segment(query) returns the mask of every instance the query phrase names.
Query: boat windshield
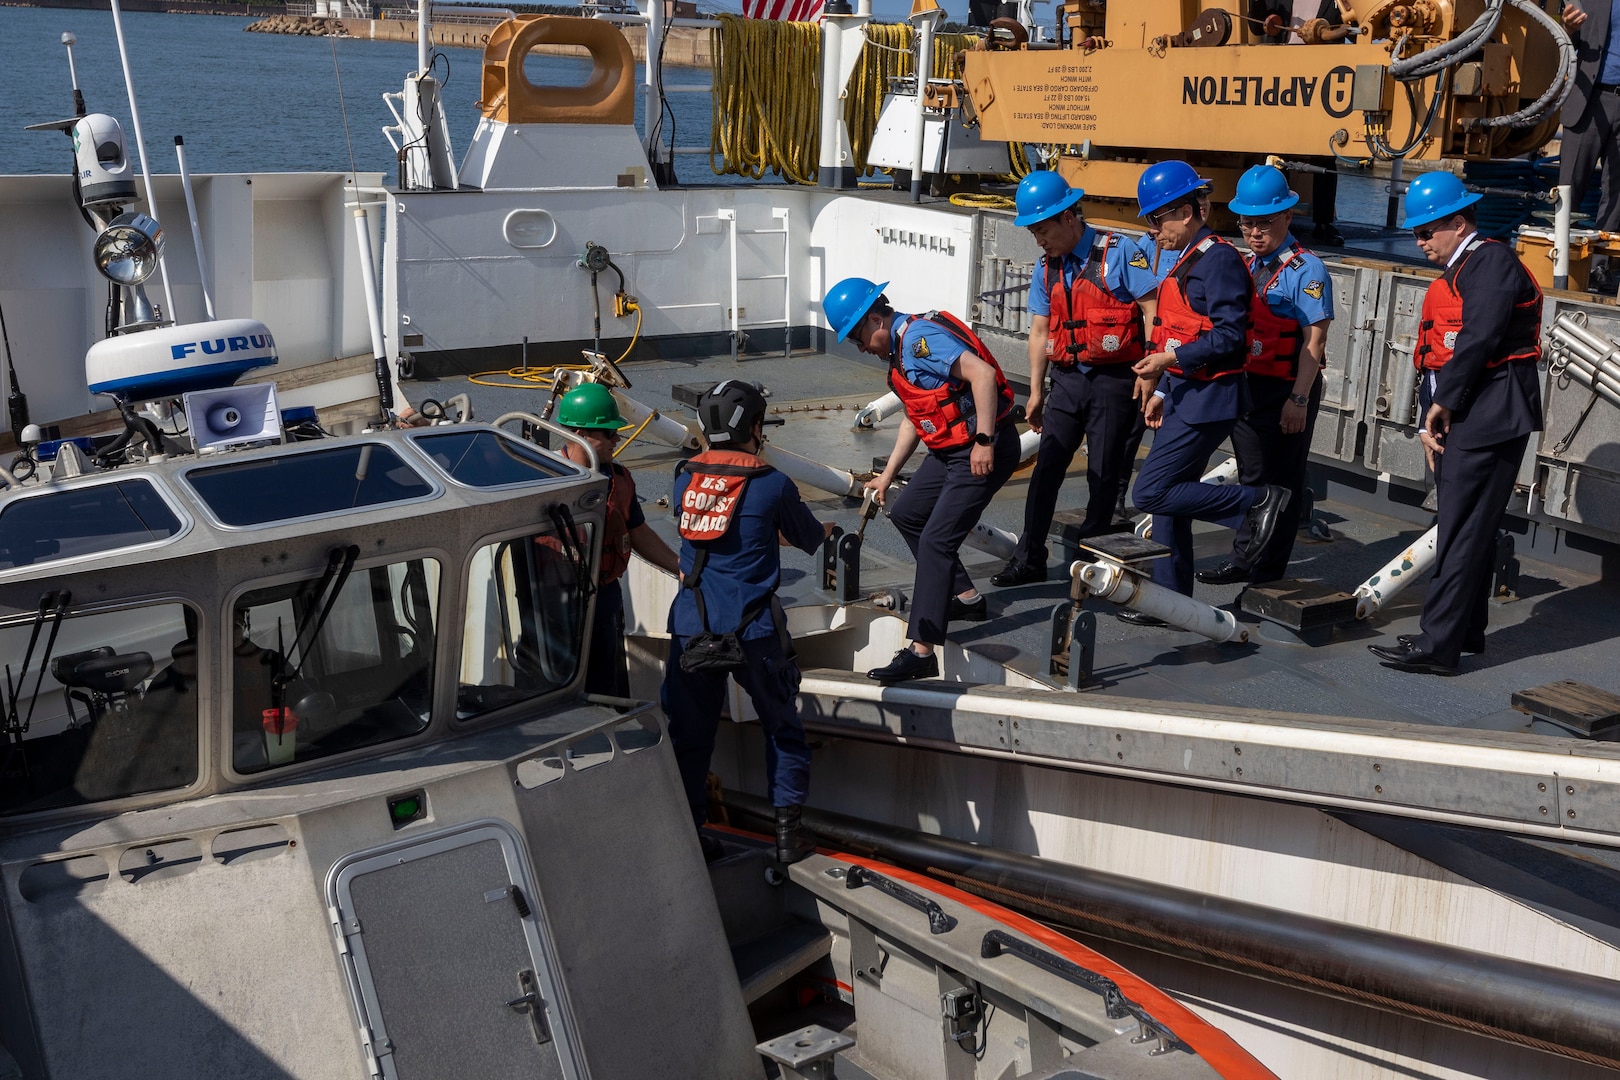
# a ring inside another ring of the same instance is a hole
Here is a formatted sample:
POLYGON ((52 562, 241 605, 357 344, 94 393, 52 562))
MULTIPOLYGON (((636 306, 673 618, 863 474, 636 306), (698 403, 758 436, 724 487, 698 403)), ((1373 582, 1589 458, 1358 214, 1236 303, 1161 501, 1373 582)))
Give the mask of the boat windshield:
POLYGON ((151 544, 178 535, 183 528, 180 519, 148 480, 136 478, 73 487, 19 498, 0 510, 0 570, 14 568, 151 544))
POLYGON ((408 737, 422 731, 429 722, 440 565, 424 558, 354 570, 355 548, 339 549, 322 577, 254 590, 240 597, 233 609, 233 652, 228 665, 231 672, 232 760, 238 773, 253 773, 408 737))
POLYGON ((79 616, 71 613, 66 593, 45 595, 36 614, 0 627, 0 656, 4 656, 5 674, 0 715, 0 814, 26 813, 185 787, 197 782, 199 768, 197 613, 180 603, 168 603, 79 616))
POLYGON ((566 474, 570 470, 532 447, 497 432, 481 430, 451 430, 414 436, 414 442, 453 480, 468 487, 489 488, 547 480, 566 474))
POLYGON ((435 488, 387 445, 359 443, 312 451, 265 457, 189 470, 185 479, 221 523, 233 527, 248 527, 345 512, 362 508, 424 499, 433 496, 435 488))
POLYGON ((509 539, 480 549, 471 560, 456 717, 469 719, 561 689, 571 683, 580 665, 586 596, 580 582, 589 580, 587 562, 592 532, 591 526, 578 526, 579 543, 565 543, 557 531, 509 539))

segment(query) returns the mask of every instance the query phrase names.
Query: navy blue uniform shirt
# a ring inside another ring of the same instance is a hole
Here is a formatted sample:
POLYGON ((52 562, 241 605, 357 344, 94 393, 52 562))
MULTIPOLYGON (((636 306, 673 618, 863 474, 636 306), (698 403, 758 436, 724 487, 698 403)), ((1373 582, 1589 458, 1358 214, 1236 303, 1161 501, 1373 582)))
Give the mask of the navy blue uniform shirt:
MULTIPOLYGON (((748 627, 738 627, 746 609, 776 589, 780 582, 779 532, 794 546, 812 554, 819 551, 825 535, 821 525, 804 503, 791 479, 775 470, 749 480, 736 518, 725 536, 708 544, 709 555, 701 576, 710 632, 723 633, 740 630, 742 639, 763 638, 776 632, 769 604, 748 627)), ((669 632, 688 638, 703 631, 692 589, 681 588, 670 611, 669 632)), ((675 480, 672 502, 677 517, 691 474, 683 471, 675 480)), ((683 538, 680 549, 680 564, 683 575, 690 572, 696 549, 693 543, 683 538)))

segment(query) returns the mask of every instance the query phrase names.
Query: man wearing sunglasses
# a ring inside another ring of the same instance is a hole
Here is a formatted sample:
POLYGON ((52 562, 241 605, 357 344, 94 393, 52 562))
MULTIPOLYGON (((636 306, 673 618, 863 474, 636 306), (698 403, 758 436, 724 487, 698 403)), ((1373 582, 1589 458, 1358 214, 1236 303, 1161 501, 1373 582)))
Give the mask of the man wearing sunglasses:
POLYGON ((1085 194, 1052 171, 1037 171, 1024 178, 1017 191, 1015 225, 1027 227, 1044 253, 1037 263, 1028 306, 1033 319, 1028 345, 1031 389, 1025 419, 1042 437, 1027 493, 1023 534, 1011 559, 990 581, 1002 588, 1047 580, 1047 538, 1062 481, 1083 439, 1087 447, 1088 503, 1080 534, 1088 537, 1109 531, 1129 478, 1134 455, 1127 450, 1143 422, 1134 394, 1136 379, 1131 366, 1146 354, 1143 311, 1136 298, 1155 292, 1158 282, 1144 265, 1132 267, 1136 245, 1115 234, 1094 230, 1085 220, 1078 205, 1085 194))
POLYGON ((1452 173, 1430 172, 1413 179, 1405 197, 1406 227, 1413 229, 1420 250, 1446 272, 1429 286, 1424 300, 1413 358, 1419 372, 1420 438, 1435 479, 1438 505, 1436 567, 1424 604, 1418 635, 1401 635, 1396 646, 1368 646, 1373 653, 1397 670, 1436 674, 1454 673, 1462 653, 1483 651, 1497 532, 1532 432, 1543 427, 1538 372, 1542 296, 1538 285, 1506 244, 1478 237, 1474 206, 1478 199, 1452 173))
POLYGON ((1251 311, 1247 373, 1252 405, 1230 435, 1243 484, 1277 484, 1290 491, 1290 500, 1282 512, 1271 540, 1252 563, 1241 555, 1249 537, 1240 528, 1231 555, 1217 568, 1197 572, 1196 579, 1206 584, 1263 583, 1284 578, 1299 524, 1311 438, 1320 402, 1327 330, 1334 314, 1331 281, 1320 258, 1298 247, 1291 234, 1292 209, 1299 201, 1280 169, 1260 164, 1241 176, 1230 208, 1252 253, 1247 263, 1255 288, 1251 311))
MULTIPOLYGON (((1242 255, 1208 229, 1201 206, 1199 190, 1207 184, 1186 161, 1160 162, 1144 171, 1138 186, 1141 215, 1156 232, 1160 248, 1183 252, 1159 288, 1151 338, 1153 352, 1133 366, 1137 375, 1155 384, 1144 405, 1145 423, 1158 429, 1133 491, 1136 508, 1154 516, 1153 536, 1171 547, 1171 557, 1154 562, 1154 582, 1189 596, 1193 591, 1192 520, 1210 521, 1248 532, 1239 554, 1252 561, 1270 540, 1290 493, 1278 485, 1217 485, 1200 482, 1210 457, 1250 406, 1245 376, 1252 283, 1242 255)), ((1142 625, 1162 625, 1158 619, 1124 608, 1118 617, 1142 625)))

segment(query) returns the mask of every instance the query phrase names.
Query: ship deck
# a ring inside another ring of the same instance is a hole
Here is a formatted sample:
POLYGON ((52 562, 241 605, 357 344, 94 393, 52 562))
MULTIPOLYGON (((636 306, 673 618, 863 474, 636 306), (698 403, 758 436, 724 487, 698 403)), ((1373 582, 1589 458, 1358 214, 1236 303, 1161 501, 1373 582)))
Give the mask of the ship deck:
MULTIPOLYGON (((1417 631, 1426 582, 1415 583, 1369 620, 1338 628, 1328 643, 1312 646, 1270 639, 1253 615, 1238 615, 1252 626, 1249 644, 1215 644, 1186 631, 1136 627, 1112 617, 1115 605, 1093 597, 1085 605, 1097 613, 1095 675, 1084 691, 1165 702, 1215 705, 1330 717, 1528 732, 1532 718, 1511 708, 1512 693, 1563 679, 1620 693, 1620 665, 1616 665, 1620 582, 1521 553, 1521 573, 1517 599, 1493 603, 1485 653, 1465 657, 1453 678, 1404 673, 1382 667, 1364 646, 1417 631)), ((795 355, 642 362, 627 366, 636 400, 678 415, 685 411, 670 398, 673 386, 740 377, 764 384, 784 425, 766 429, 771 443, 852 472, 867 471, 892 448, 896 417, 871 430, 853 430, 853 412, 885 391, 882 371, 866 363, 829 354, 800 352, 795 355)), ((1063 682, 1048 673, 1050 612, 1068 596, 1055 539, 1048 582, 998 590, 987 585, 1000 560, 964 547, 964 563, 989 597, 990 620, 953 626, 952 641, 1040 681, 1063 682)), ((1301 531, 1290 566, 1291 576, 1350 591, 1421 535, 1427 526, 1330 497, 1315 503, 1315 518, 1332 536, 1326 541, 1301 531)), ((680 452, 639 438, 617 459, 634 470, 648 520, 672 544, 677 537, 667 501, 680 452)), ((881 518, 866 528, 860 581, 864 595, 892 587, 909 594, 913 568, 899 534, 881 518)), ((470 392, 481 420, 541 406, 543 390, 494 388, 451 379, 412 385, 411 397, 470 392)), ((817 559, 784 548, 784 602, 825 603, 817 559)), ((1027 467, 1013 476, 983 516, 988 523, 1018 533, 1028 478, 1027 467)), ((800 486, 818 516, 853 531, 858 522, 858 502, 800 486)), ((1230 531, 1200 524, 1195 533, 1200 567, 1217 564, 1229 549, 1230 531)), ((1077 456, 1059 500, 1060 509, 1085 505, 1084 453, 1077 456)), ((1199 586, 1197 597, 1235 611, 1241 586, 1199 586)))

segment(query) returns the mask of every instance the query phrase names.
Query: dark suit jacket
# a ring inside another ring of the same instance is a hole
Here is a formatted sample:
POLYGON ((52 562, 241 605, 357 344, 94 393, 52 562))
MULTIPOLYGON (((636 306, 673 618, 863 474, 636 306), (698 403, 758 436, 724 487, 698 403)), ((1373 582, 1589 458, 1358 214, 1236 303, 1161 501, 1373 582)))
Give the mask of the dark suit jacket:
MULTIPOLYGON (((1184 291, 1190 308, 1212 320, 1212 330, 1175 351, 1179 366, 1188 371, 1198 370, 1214 360, 1246 355, 1252 284, 1244 258, 1229 244, 1218 244, 1209 249, 1187 275, 1184 291)), ((1180 414, 1185 423, 1198 424, 1236 420, 1250 409, 1246 377, 1241 373, 1209 381, 1168 376, 1164 387, 1169 408, 1180 414)), ((1212 233, 1205 226, 1187 243, 1190 249, 1212 233)))
POLYGON ((1536 288, 1510 247, 1500 243, 1485 243, 1470 256, 1454 281, 1463 301, 1462 324, 1451 360, 1438 372, 1433 400, 1453 410, 1452 426, 1445 442, 1448 447, 1479 450, 1542 428, 1539 366, 1532 362, 1514 362, 1488 367, 1508 326, 1514 303, 1530 300, 1536 288))
POLYGON ((1565 128, 1575 127, 1581 120, 1590 104, 1601 67, 1612 15, 1612 0, 1578 0, 1579 6, 1589 14, 1587 20, 1570 34, 1577 50, 1578 66, 1574 85, 1562 111, 1561 122, 1565 128))

